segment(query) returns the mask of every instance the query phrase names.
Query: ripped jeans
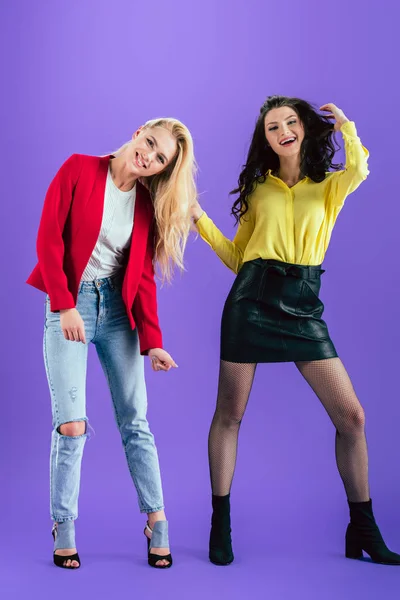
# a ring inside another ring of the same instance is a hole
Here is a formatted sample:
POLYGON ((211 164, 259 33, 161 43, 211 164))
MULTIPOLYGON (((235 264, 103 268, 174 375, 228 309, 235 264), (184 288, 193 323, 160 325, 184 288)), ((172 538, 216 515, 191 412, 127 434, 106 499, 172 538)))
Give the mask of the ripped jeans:
POLYGON ((81 282, 76 306, 85 324, 86 344, 65 340, 60 324, 60 314, 51 312, 48 297, 46 301, 46 311, 44 335, 44 359, 51 397, 53 422, 50 465, 50 504, 52 520, 58 523, 78 518, 78 501, 82 455, 90 430, 86 413, 86 375, 88 348, 90 341, 94 344, 109 386, 116 420, 121 436, 129 469, 137 491, 140 511, 146 514, 164 509, 158 457, 155 443, 146 418, 147 400, 144 372, 144 358, 140 354, 137 330, 131 330, 121 292, 121 278, 107 278, 89 282, 81 282), (75 437, 61 435, 59 429, 64 423, 85 421, 85 434, 75 437))

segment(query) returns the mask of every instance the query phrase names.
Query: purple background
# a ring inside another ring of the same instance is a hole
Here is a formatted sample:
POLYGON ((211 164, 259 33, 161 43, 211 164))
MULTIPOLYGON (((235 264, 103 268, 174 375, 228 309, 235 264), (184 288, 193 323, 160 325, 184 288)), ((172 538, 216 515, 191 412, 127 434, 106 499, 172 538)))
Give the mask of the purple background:
POLYGON ((162 574, 146 567, 143 524, 112 414, 108 391, 94 352, 89 356, 88 415, 96 432, 85 451, 77 539, 84 566, 75 576, 51 566, 51 525, 48 514, 48 452, 51 424, 49 396, 42 359, 44 296, 23 284, 35 262, 35 239, 45 191, 58 166, 72 153, 104 154, 121 145, 145 120, 163 115, 183 119, 193 133, 200 171, 198 180, 203 205, 227 235, 234 236, 228 192, 235 185, 260 104, 271 93, 298 95, 319 104, 335 101, 356 124, 363 141, 370 151, 370 177, 348 201, 340 216, 327 257, 322 296, 331 333, 366 410, 372 494, 379 523, 390 546, 400 549, 399 427, 397 318, 398 290, 398 175, 398 143, 395 44, 398 34, 394 2, 367 8, 365 1, 344 2, 237 0, 168 1, 16 0, 1 3, 2 109, 1 177, 2 337, 1 526, 0 588, 7 598, 49 598, 135 596, 150 594, 150 598, 199 599, 204 597, 293 599, 374 598, 384 590, 385 599, 398 598, 399 570, 343 559, 343 541, 348 509, 334 459, 334 430, 325 413, 292 364, 261 366, 241 432, 239 459, 233 493, 235 564, 221 570, 206 561, 210 511, 206 442, 216 397, 220 314, 233 277, 201 239, 191 239, 187 253, 187 272, 159 293, 160 315, 166 346, 180 366, 168 375, 148 373, 149 417, 159 447, 175 562, 174 569, 162 574))

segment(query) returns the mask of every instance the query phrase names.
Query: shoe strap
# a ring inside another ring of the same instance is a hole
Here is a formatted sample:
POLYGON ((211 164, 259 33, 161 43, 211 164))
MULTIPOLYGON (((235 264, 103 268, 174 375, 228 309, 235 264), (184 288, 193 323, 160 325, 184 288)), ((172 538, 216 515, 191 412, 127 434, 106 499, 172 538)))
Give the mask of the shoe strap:
POLYGON ((146 528, 152 535, 150 541, 150 548, 169 548, 168 523, 169 522, 165 520, 161 521, 156 521, 152 529, 147 522, 146 528))
POLYGON ((54 541, 54 550, 61 549, 72 548, 76 547, 75 536, 75 528, 73 520, 69 520, 61 523, 54 523, 52 530, 54 541))

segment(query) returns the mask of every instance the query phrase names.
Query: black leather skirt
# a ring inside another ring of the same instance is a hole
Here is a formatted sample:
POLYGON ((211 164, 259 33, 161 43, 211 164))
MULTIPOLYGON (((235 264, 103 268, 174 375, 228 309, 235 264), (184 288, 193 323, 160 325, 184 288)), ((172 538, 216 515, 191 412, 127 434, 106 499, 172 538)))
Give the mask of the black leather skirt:
POLYGON ((338 356, 330 337, 326 323, 321 318, 325 307, 319 298, 321 274, 325 271, 319 266, 303 266, 272 260, 255 259, 244 263, 236 279, 225 303, 222 317, 221 336, 221 359, 229 362, 251 363, 310 361, 330 358, 338 356))

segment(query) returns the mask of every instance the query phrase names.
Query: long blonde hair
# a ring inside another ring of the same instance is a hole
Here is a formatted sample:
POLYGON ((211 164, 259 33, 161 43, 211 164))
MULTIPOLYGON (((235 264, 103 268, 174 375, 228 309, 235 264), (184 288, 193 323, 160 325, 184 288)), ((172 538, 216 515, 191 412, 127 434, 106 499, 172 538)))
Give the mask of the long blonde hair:
MULTIPOLYGON (((179 269, 184 270, 183 256, 191 226, 190 207, 197 197, 197 190, 195 182, 196 166, 192 137, 187 127, 178 120, 171 118, 158 118, 145 123, 142 130, 162 127, 168 130, 176 140, 177 152, 170 164, 161 173, 140 180, 149 190, 153 203, 156 223, 155 240, 155 253, 154 260, 158 267, 163 281, 171 281, 176 265, 179 269)), ((116 156, 122 153, 131 141, 112 154, 116 156)))

